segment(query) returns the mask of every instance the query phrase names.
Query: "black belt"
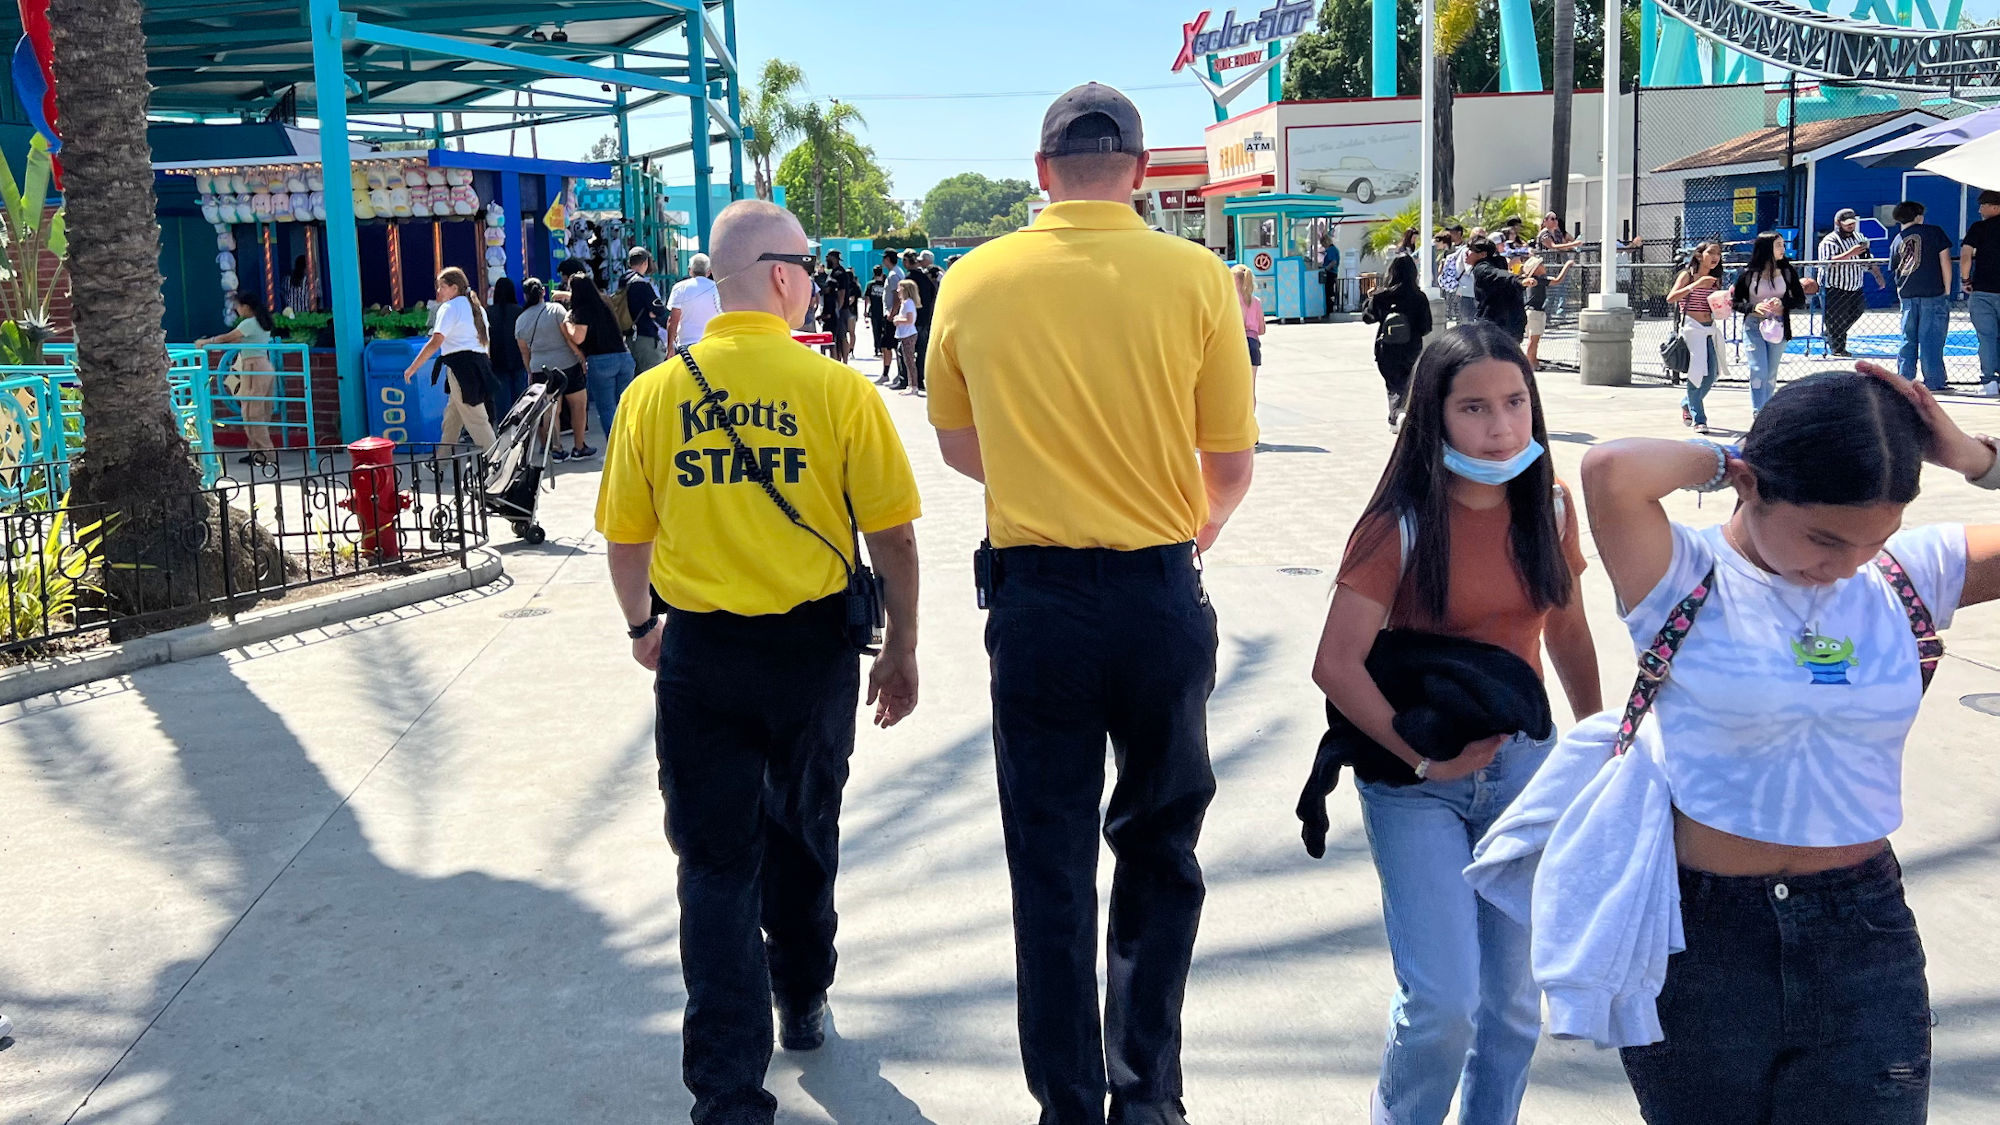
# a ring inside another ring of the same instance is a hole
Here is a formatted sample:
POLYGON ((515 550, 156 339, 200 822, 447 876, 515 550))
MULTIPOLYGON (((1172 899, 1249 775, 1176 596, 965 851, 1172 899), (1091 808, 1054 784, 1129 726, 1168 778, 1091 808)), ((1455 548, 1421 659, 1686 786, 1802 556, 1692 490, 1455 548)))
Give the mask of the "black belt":
POLYGON ((1076 548, 1035 545, 1000 548, 994 552, 1001 575, 1043 574, 1057 576, 1108 577, 1148 574, 1167 575, 1191 569, 1194 564, 1194 544, 1190 541, 1130 550, 1117 550, 1106 548, 1076 548))

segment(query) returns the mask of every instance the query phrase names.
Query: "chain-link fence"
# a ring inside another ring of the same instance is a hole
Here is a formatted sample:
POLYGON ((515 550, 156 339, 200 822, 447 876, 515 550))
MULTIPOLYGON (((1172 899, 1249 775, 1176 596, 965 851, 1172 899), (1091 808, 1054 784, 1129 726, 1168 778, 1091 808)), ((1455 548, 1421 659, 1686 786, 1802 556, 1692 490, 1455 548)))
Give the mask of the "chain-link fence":
MULTIPOLYGON (((1828 292, 1824 288, 1790 317, 1794 336, 1786 345, 1779 378, 1783 381, 1827 370, 1850 368, 1859 359, 1873 359, 1895 368, 1906 339, 1900 308, 1834 309, 1835 321, 1829 325, 1828 292)), ((1620 263, 1618 287, 1636 312, 1632 370, 1637 376, 1666 379, 1659 354, 1676 330, 1674 311, 1667 299, 1682 266, 1675 262, 1620 263)), ((1967 391, 1982 381, 1978 339, 1966 301, 1952 301, 1942 351, 1948 384, 1967 391)), ((1593 254, 1572 271, 1567 326, 1558 328, 1553 321, 1539 351, 1546 366, 1573 370, 1578 361, 1573 309, 1598 290, 1600 273, 1593 254)), ((1726 382, 1748 382, 1748 364, 1742 353, 1742 317, 1733 314, 1722 319, 1726 382)), ((1818 278, 1825 263, 1807 260, 1795 263, 1802 278, 1818 278)), ((1731 280, 1744 262, 1740 252, 1725 260, 1724 277, 1731 280)))

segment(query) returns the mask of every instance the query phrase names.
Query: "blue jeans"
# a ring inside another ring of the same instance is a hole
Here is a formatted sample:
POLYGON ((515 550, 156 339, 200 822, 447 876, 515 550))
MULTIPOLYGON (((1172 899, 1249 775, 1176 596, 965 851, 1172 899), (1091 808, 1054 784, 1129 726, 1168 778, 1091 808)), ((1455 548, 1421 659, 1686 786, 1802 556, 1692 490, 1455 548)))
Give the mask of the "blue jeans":
POLYGON ((1931 1036, 1924 953, 1893 854, 1885 851, 1858 865, 1805 876, 1727 877, 1681 868, 1679 880, 1686 949, 1670 958, 1658 1006, 1664 1041, 1620 1052, 1643 1117, 1651 1125, 1923 1125, 1930 1082, 1931 1036))
POLYGON ((1759 329, 1760 320, 1745 317, 1742 323, 1742 346, 1747 359, 1753 415, 1763 407, 1775 391, 1777 378, 1785 347, 1785 342, 1772 343, 1765 340, 1759 329))
POLYGON ((1925 385, 1935 391, 1945 390, 1947 383, 1943 354, 1949 322, 1949 299, 1944 296, 1905 298, 1901 301, 1904 342, 1899 354, 1899 374, 1906 379, 1916 380, 1920 364, 1925 385))
POLYGON ((1706 425, 1705 395, 1711 390, 1719 375, 1719 358, 1720 338, 1713 325, 1706 325, 1690 320, 1683 326, 1682 335, 1689 347, 1690 367, 1686 377, 1683 403, 1695 424, 1706 425))
POLYGON ((1489 768, 1460 780, 1400 786, 1363 782, 1359 786, 1364 824, 1382 888, 1385 924, 1397 985, 1378 1085, 1379 1098, 1397 1125, 1440 1125, 1458 1092, 1461 1125, 1513 1125, 1524 1093, 1540 1027, 1540 996, 1531 974, 1529 931, 1477 896, 1462 876, 1475 844, 1528 782, 1554 745, 1518 736, 1504 745, 1489 768))
POLYGON ((606 438, 610 435, 617 405, 624 391, 635 377, 635 365, 631 353, 623 350, 613 353, 588 356, 586 360, 586 383, 589 404, 596 414, 606 438))
POLYGON ((2000 382, 2000 293, 1976 292, 1967 295, 1972 323, 1977 338, 1982 383, 2000 382))

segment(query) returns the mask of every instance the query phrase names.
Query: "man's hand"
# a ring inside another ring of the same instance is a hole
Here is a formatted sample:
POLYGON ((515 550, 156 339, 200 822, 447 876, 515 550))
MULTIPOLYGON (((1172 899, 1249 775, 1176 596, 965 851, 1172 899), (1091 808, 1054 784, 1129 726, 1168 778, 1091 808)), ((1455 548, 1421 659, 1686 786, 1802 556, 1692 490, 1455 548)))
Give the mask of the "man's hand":
POLYGON ((869 673, 866 702, 876 707, 874 723, 883 728, 894 726, 913 711, 918 701, 918 670, 914 650, 885 647, 876 659, 869 673))
POLYGON ((1206 552, 1219 537, 1222 531, 1222 525, 1209 520, 1198 532, 1195 542, 1197 552, 1206 552))
POLYGON ((662 641, 662 625, 657 619, 646 634, 632 642, 632 654, 635 661, 649 672, 657 673, 659 664, 662 641))

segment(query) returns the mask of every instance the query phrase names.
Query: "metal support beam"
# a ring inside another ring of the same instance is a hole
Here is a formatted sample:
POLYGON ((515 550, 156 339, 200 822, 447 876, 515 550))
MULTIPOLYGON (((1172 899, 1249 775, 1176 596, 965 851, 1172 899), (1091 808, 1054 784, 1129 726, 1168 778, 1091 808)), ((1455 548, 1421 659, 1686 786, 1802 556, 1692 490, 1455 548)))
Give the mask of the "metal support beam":
POLYGON ((1372 72, 1371 93, 1374 98, 1396 97, 1398 92, 1396 26, 1397 0, 1373 0, 1371 7, 1371 66, 1372 72))
MULTIPOLYGON (((1500 22, 1501 88, 1503 92, 1535 92, 1543 89, 1542 75, 1533 15, 1529 0, 1499 0, 1500 22)), ((1611 20, 1615 26, 1619 20, 1611 20)))
MULTIPOLYGON (((423 54, 487 63, 551 77, 571 78, 693 97, 705 97, 705 80, 701 86, 615 68, 599 67, 563 59, 536 56, 504 48, 488 47, 462 40, 365 22, 344 15, 350 37, 361 42, 404 49, 423 54)), ((690 23, 691 36, 695 25, 690 23)))
MULTIPOLYGON (((320 154, 327 212, 327 273, 331 295, 342 439, 350 441, 365 435, 368 427, 362 363, 363 331, 361 312, 358 238, 351 189, 347 106, 341 97, 328 98, 318 109, 320 154)), ((343 91, 345 87, 343 17, 338 0, 308 0, 308 14, 314 58, 314 80, 319 90, 343 91)))
MULTIPOLYGON (((695 235, 701 251, 709 251, 713 214, 710 186, 712 167, 712 145, 709 139, 707 113, 690 112, 690 140, 693 168, 694 205, 692 215, 695 235)), ((704 102, 708 101, 708 76, 704 21, 697 19, 685 20, 688 52, 692 67, 696 69, 700 92, 696 95, 704 102)))
MULTIPOLYGON (((730 197, 732 201, 748 198, 745 181, 746 158, 741 127, 733 131, 730 142, 730 197)), ((738 68, 732 64, 727 77, 726 98, 731 122, 740 124, 742 117, 742 77, 738 68)), ((735 14, 735 0, 727 0, 724 6, 724 45, 732 59, 737 58, 737 32, 735 14)))

